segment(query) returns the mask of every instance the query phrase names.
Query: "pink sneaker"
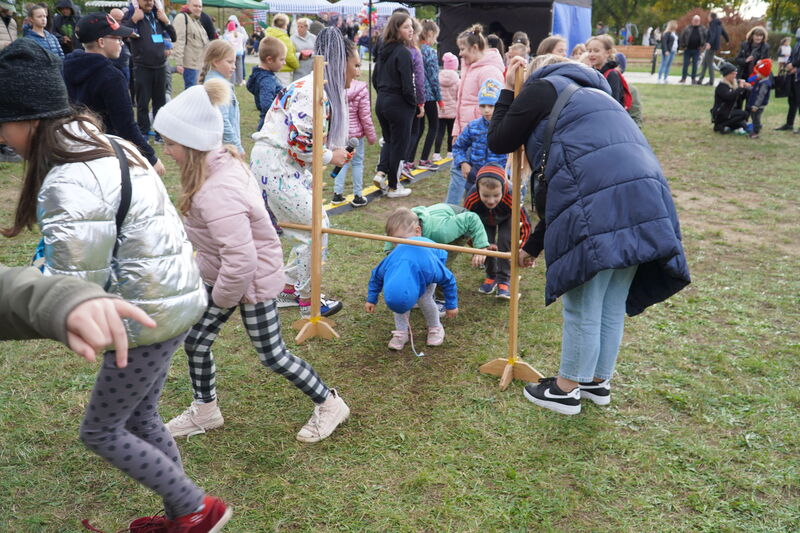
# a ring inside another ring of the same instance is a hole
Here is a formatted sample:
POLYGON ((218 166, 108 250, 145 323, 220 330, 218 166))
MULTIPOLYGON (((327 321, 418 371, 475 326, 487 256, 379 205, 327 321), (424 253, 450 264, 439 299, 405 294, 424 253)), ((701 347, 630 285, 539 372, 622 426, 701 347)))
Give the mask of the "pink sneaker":
POLYGON ((409 339, 408 331, 393 330, 392 333, 393 337, 388 344, 389 349, 397 351, 402 350, 409 339))
POLYGON ((428 330, 427 341, 427 345, 432 346, 438 346, 442 345, 445 337, 445 332, 442 326, 436 327, 429 327, 428 330))
POLYGON ((206 495, 204 499, 204 506, 202 510, 197 512, 186 515, 169 522, 166 531, 168 533, 218 533, 230 519, 232 515, 232 508, 217 498, 212 496, 206 495))

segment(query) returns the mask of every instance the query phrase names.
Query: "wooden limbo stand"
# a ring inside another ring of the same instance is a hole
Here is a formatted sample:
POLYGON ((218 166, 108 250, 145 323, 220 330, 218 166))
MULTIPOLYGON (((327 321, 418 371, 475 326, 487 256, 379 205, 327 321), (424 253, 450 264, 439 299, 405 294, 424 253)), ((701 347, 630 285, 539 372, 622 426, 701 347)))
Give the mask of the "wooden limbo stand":
MULTIPOLYGON (((298 331, 295 341, 299 344, 315 337, 330 339, 341 337, 334 329, 335 322, 320 315, 322 256, 322 233, 442 249, 451 252, 486 255, 510 260, 511 269, 510 290, 511 295, 509 315, 509 339, 507 357, 495 359, 482 365, 479 369, 482 373, 500 376, 500 389, 505 390, 514 378, 533 383, 544 376, 518 356, 518 325, 520 273, 517 259, 519 250, 520 223, 512 224, 511 252, 504 252, 435 243, 429 243, 400 238, 322 227, 323 197, 323 143, 314 141, 312 156, 312 226, 280 222, 281 227, 310 231, 312 236, 311 303, 310 318, 295 321, 291 326, 298 331)), ((323 138, 323 112, 324 60, 322 56, 313 56, 313 137, 315 141, 323 138)), ((512 220, 519 221, 521 180, 515 178, 513 185, 512 220)), ((521 176, 523 151, 521 147, 512 156, 513 176, 521 176)), ((519 92, 523 77, 517 75, 515 93, 519 92)))

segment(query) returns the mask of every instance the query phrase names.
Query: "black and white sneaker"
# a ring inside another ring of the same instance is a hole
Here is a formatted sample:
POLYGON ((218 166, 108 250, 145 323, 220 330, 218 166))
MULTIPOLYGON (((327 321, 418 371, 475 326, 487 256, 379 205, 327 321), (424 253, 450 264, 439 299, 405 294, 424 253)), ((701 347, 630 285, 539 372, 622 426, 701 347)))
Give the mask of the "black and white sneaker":
POLYGON ((601 382, 586 382, 579 383, 580 397, 588 399, 597 405, 605 406, 610 404, 611 399, 610 390, 610 380, 605 380, 601 382))
POLYGON ((526 399, 537 405, 561 414, 570 415, 580 414, 581 409, 580 397, 581 393, 580 387, 576 387, 570 392, 564 392, 557 385, 555 377, 541 378, 538 383, 530 383, 526 385, 523 392, 526 399))
POLYGON ((332 197, 331 202, 333 204, 340 204, 345 202, 345 198, 342 194, 338 193, 334 193, 332 197))
POLYGON ((362 207, 368 204, 368 200, 362 196, 354 196, 353 200, 350 201, 350 205, 355 208, 362 207))

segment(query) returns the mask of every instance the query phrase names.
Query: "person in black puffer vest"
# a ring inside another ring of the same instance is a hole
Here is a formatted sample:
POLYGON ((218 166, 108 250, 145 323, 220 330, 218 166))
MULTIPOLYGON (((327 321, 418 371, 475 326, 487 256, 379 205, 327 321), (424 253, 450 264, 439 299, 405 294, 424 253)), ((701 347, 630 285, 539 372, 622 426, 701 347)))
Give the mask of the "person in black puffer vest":
POLYGON ((524 58, 514 58, 508 67, 505 85, 496 106, 488 137, 490 150, 505 154, 524 146, 531 168, 539 167, 545 130, 559 94, 569 87, 577 86, 556 121, 544 174, 549 178, 546 194, 533 208, 544 215, 524 245, 518 259, 521 266, 533 266, 535 257, 544 249, 547 264, 545 292, 546 305, 562 298, 564 327, 559 376, 526 385, 525 397, 535 404, 565 414, 579 414, 581 397, 603 406, 610 403, 610 383, 622 337, 625 313, 636 316, 649 306, 669 298, 691 282, 681 240, 681 231, 671 193, 655 154, 630 116, 612 97, 609 85, 600 72, 566 59, 551 55, 535 59, 533 72, 516 99, 512 90, 516 74, 525 64, 524 58))

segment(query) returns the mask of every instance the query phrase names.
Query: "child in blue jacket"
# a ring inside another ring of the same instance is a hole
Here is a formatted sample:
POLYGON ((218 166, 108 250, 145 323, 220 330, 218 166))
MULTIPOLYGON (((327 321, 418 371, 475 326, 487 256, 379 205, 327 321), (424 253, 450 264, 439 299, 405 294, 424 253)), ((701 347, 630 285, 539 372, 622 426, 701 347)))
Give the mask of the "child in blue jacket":
POLYGON ((752 88, 748 97, 747 108, 752 124, 752 130, 749 135, 750 138, 758 138, 762 128, 761 117, 765 108, 768 104, 771 90, 773 86, 771 75, 772 67, 771 59, 767 58, 758 61, 753 70, 753 74, 747 81, 752 84, 752 88))
MULTIPOLYGON (((444 250, 404 244, 399 244, 371 273, 365 310, 369 313, 374 312, 379 293, 383 290, 385 303, 394 313, 396 329, 392 331, 393 336, 388 346, 393 350, 402 350, 411 335, 409 320, 410 309, 417 303, 423 314, 428 327, 427 344, 431 346, 442 345, 444 338, 444 329, 441 324, 439 310, 434 299, 434 292, 437 285, 441 285, 445 296, 445 313, 448 318, 454 318, 458 312, 457 286, 455 277, 445 265, 447 254, 444 250)), ((387 218, 386 233, 390 236, 428 242, 434 242, 421 236, 421 227, 417 215, 407 208, 398 208, 387 218)))
POLYGON ((489 126, 493 115, 495 104, 503 87, 502 83, 494 79, 489 79, 484 82, 479 91, 478 98, 478 103, 482 116, 470 122, 458 137, 452 147, 453 157, 453 165, 450 176, 451 180, 448 190, 446 202, 455 205, 461 205, 465 192, 474 185, 477 171, 487 164, 494 163, 505 168, 507 161, 507 154, 497 154, 488 149, 487 140, 489 126))
POLYGON ((277 38, 268 36, 261 40, 258 47, 259 65, 253 68, 246 86, 249 92, 253 94, 256 107, 260 113, 260 118, 257 128, 259 132, 263 125, 265 117, 275 98, 283 87, 276 74, 286 64, 286 46, 277 38))

